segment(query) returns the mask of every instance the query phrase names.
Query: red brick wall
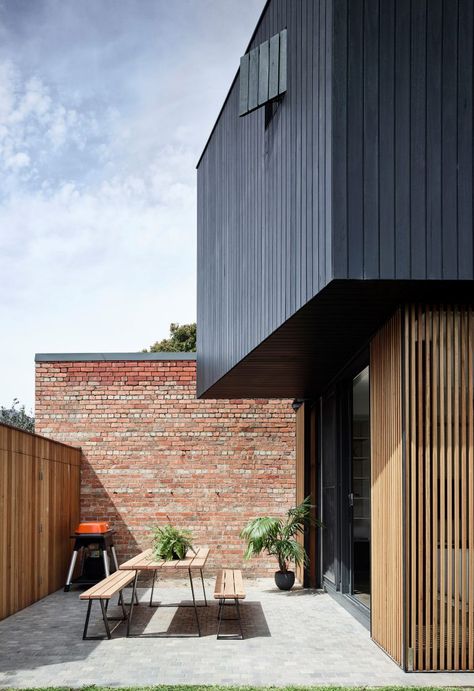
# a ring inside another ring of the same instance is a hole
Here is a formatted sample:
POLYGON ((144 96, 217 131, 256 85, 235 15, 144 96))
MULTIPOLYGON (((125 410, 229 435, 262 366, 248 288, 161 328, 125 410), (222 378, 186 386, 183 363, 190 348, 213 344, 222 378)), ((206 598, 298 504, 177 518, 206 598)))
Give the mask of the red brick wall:
POLYGON ((211 546, 210 571, 218 566, 241 567, 256 575, 270 574, 277 567, 272 559, 266 558, 243 563, 243 545, 238 532, 250 517, 265 514, 283 514, 295 501, 295 417, 289 401, 259 400, 209 401, 195 399, 196 361, 146 361, 36 362, 36 429, 39 433, 83 448, 81 520, 109 520, 116 530, 116 547, 121 561, 150 545, 150 530, 153 524, 171 521, 177 526, 191 529, 197 545, 211 546))

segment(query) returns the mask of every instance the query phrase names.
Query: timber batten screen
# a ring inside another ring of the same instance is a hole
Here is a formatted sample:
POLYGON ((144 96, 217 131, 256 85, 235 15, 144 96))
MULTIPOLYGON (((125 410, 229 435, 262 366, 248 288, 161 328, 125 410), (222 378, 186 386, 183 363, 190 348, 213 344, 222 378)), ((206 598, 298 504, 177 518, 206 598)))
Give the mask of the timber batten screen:
POLYGON ((371 344, 372 484, 372 637, 405 669, 417 671, 474 671, 474 315, 472 307, 416 305, 403 308, 376 334, 371 344))
POLYGON ((405 310, 405 351, 406 469, 407 515, 410 527, 406 532, 407 596, 407 644, 414 670, 474 670, 474 413, 473 404, 474 382, 473 354, 474 350, 474 317, 472 308, 417 306, 405 310))
POLYGON ((403 665, 403 500, 401 389, 402 385, 401 368, 401 315, 399 311, 379 332, 372 341, 370 349, 371 429, 371 475, 372 479, 371 500, 371 540, 372 550, 371 571, 371 591, 372 637, 398 664, 403 665))

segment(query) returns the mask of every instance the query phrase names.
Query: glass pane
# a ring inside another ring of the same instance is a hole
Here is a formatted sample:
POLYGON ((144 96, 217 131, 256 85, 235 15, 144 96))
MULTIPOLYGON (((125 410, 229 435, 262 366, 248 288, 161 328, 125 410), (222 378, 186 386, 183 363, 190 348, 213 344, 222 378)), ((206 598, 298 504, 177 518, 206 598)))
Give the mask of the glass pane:
POLYGON ((352 491, 353 497, 352 520, 352 587, 353 595, 366 606, 370 608, 370 535, 371 529, 370 520, 371 514, 370 501, 370 411, 369 369, 367 366, 353 381, 352 403, 352 491))

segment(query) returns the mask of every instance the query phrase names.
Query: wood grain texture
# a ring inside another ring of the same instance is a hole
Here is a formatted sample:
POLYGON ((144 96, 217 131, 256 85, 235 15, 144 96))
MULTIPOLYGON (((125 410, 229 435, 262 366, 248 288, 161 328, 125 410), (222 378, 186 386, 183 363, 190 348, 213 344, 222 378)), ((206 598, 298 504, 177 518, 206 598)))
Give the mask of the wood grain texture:
POLYGON ((399 665, 403 664, 403 499, 402 436, 402 377, 401 362, 402 350, 401 327, 401 315, 398 311, 393 318, 375 335, 370 347, 371 411, 371 463, 372 485, 371 495, 372 517, 371 547, 372 551, 371 603, 372 637, 399 665))
POLYGON ((0 620, 29 605, 64 585, 72 548, 70 536, 79 520, 79 502, 81 450, 54 441, 0 424, 0 620))
POLYGON ((407 600, 407 651, 416 671, 438 670, 443 671, 474 670, 473 619, 474 461, 473 404, 474 382, 473 358, 474 346, 474 327, 472 307, 419 305, 404 309, 405 344, 403 362, 406 373, 404 390, 406 477, 406 516, 410 527, 406 532, 407 600))

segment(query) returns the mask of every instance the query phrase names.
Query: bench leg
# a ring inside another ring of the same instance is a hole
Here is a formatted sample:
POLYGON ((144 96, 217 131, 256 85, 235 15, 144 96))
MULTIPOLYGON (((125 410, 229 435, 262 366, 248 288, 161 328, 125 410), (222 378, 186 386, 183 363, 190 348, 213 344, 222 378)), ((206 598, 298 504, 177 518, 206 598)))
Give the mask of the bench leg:
POLYGON ((234 600, 233 604, 226 604, 226 598, 219 599, 218 620, 217 639, 225 640, 226 639, 244 639, 241 618, 240 607, 239 603, 238 598, 230 598, 234 600), (222 621, 238 621, 239 624, 240 634, 220 634, 221 625, 222 621), (235 606, 237 617, 224 617, 223 615, 225 606, 235 606))
MULTIPOLYGON (((130 603, 125 603, 124 601, 124 597, 123 592, 125 591, 121 591, 119 595, 118 602, 119 607, 122 603, 122 602, 126 605, 130 603)), ((135 597, 134 602, 135 600, 135 605, 139 605, 138 595, 136 591, 135 593, 135 597)))
POLYGON ((104 599, 100 599, 100 602, 102 613, 104 624, 106 630, 107 638, 111 640, 111 634, 108 620, 107 615, 107 607, 104 603, 104 599))
POLYGON ((107 613, 109 601, 108 599, 99 599, 106 635, 107 636, 89 636, 87 635, 93 601, 91 598, 88 602, 88 606, 84 628, 83 633, 83 640, 103 640, 104 638, 111 639, 113 631, 123 622, 129 619, 128 615, 125 608, 124 600, 119 598, 119 605, 121 605, 123 617, 108 617, 107 613), (109 621, 114 621, 118 622, 113 629, 110 629, 109 621))
POLYGON ((89 600, 84 629, 83 632, 83 640, 87 640, 87 634, 90 617, 92 604, 92 600, 89 600))
POLYGON ((237 608, 238 619, 241 637, 242 640, 244 637, 242 627, 241 617, 239 600, 237 597, 235 600, 235 604, 237 608))

